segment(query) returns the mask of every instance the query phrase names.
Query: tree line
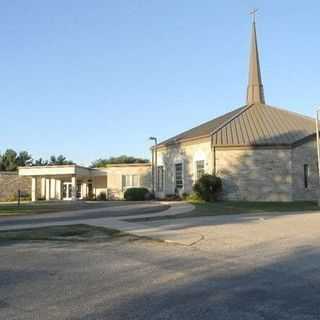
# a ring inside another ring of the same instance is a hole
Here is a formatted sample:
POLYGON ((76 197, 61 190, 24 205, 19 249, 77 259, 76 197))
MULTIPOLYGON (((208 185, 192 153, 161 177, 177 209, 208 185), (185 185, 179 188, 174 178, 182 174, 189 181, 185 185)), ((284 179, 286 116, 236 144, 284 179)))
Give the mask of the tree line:
MULTIPOLYGON (((61 165, 74 164, 74 162, 68 159, 62 155, 57 156, 53 155, 47 160, 42 158, 33 159, 32 155, 25 151, 16 152, 15 150, 11 149, 7 149, 2 155, 0 152, 0 171, 16 171, 19 166, 38 166, 57 165, 61 165)), ((147 159, 124 155, 115 157, 101 158, 96 160, 92 162, 90 167, 106 167, 113 164, 122 164, 143 163, 147 163, 150 161, 147 159)))
POLYGON ((91 167, 107 167, 108 165, 117 164, 124 164, 143 163, 149 163, 149 161, 148 159, 133 157, 134 156, 121 155, 121 156, 105 158, 101 158, 96 160, 92 162, 91 167))
POLYGON ((37 159, 33 159, 33 157, 27 151, 23 151, 17 152, 12 149, 7 149, 2 155, 0 152, 0 171, 16 171, 19 166, 29 166, 33 165, 37 166, 54 165, 58 165, 73 164, 73 161, 68 160, 65 156, 61 155, 57 156, 53 155, 47 160, 41 158, 37 159))

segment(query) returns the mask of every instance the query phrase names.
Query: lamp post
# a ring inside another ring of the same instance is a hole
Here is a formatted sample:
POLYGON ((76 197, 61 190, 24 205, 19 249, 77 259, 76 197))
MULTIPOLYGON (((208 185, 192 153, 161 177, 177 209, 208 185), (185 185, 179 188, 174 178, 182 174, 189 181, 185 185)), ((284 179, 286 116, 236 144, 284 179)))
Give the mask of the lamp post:
POLYGON ((157 190, 157 138, 153 136, 152 136, 148 139, 154 141, 154 146, 152 150, 152 193, 153 191, 154 195, 157 190))
POLYGON ((319 142, 320 144, 319 127, 319 120, 320 116, 319 115, 320 109, 317 109, 316 114, 316 133, 317 151, 318 169, 318 206, 320 206, 320 149, 319 142))

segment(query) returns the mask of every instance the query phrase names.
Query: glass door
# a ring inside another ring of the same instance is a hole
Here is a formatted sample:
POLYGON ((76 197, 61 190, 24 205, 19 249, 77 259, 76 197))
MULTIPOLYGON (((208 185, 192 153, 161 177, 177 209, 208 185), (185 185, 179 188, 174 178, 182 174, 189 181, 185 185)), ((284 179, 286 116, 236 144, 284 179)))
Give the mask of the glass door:
POLYGON ((72 200, 72 186, 71 182, 63 182, 62 199, 65 200, 72 200))

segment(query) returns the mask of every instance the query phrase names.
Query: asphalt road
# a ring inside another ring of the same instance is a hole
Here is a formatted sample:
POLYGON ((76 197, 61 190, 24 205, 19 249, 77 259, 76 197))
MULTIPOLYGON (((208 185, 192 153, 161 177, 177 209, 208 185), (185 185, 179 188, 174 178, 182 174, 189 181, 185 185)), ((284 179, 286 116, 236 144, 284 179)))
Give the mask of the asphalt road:
MULTIPOLYGON (((218 319, 251 320, 270 319, 311 320, 320 318, 320 251, 314 240, 300 247, 296 245, 280 255, 276 248, 266 243, 232 252, 216 250, 214 242, 210 251, 195 247, 188 247, 145 240, 132 241, 123 238, 107 242, 87 243, 50 242, 8 243, 0 246, 0 319, 7 320, 67 319, 74 320, 105 319, 109 320, 142 319, 152 320, 169 319, 218 319)), ((224 240, 229 241, 233 236, 224 240)))
POLYGON ((117 205, 114 209, 114 211, 110 210, 110 206, 108 205, 105 206, 105 212, 103 206, 91 208, 86 207, 82 210, 78 209, 73 212, 71 207, 65 212, 44 213, 35 215, 16 216, 8 217, 0 217, 0 227, 16 225, 28 224, 32 223, 36 226, 37 223, 60 222, 68 221, 75 221, 75 223, 79 220, 93 219, 111 217, 131 216, 150 213, 160 212, 165 210, 169 208, 169 205, 158 204, 154 203, 136 204, 129 203, 130 207, 124 207, 117 205), (96 212, 93 210, 100 210, 96 212), (143 205, 144 207, 139 206, 143 205))

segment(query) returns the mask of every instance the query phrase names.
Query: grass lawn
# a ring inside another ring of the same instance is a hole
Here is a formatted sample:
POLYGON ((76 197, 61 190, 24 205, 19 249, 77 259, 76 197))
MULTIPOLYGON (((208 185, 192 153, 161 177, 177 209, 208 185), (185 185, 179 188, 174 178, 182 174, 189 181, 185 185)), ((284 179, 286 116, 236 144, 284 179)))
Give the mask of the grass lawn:
POLYGON ((318 207, 316 202, 296 201, 298 202, 258 202, 236 201, 222 201, 207 203, 209 202, 201 202, 197 201, 195 202, 189 201, 196 207, 193 211, 173 216, 168 216, 131 219, 127 221, 133 222, 154 221, 167 219, 188 218, 198 217, 205 216, 212 216, 232 214, 250 213, 275 212, 318 211, 320 211, 320 208, 318 207))
POLYGON ((222 201, 218 202, 209 203, 203 202, 190 202, 196 206, 196 212, 193 214, 202 215, 231 214, 244 213, 274 212, 278 212, 299 211, 320 210, 316 202, 299 201, 295 202, 258 202, 236 201, 222 201))
POLYGON ((126 234, 119 231, 102 227, 96 227, 87 225, 79 224, 74 224, 76 225, 58 226, 44 227, 28 229, 7 231, 0 231, 0 243, 3 241, 10 241, 43 240, 48 241, 52 240, 54 241, 61 240, 65 241, 98 240, 109 240, 118 237, 126 236, 126 234))

